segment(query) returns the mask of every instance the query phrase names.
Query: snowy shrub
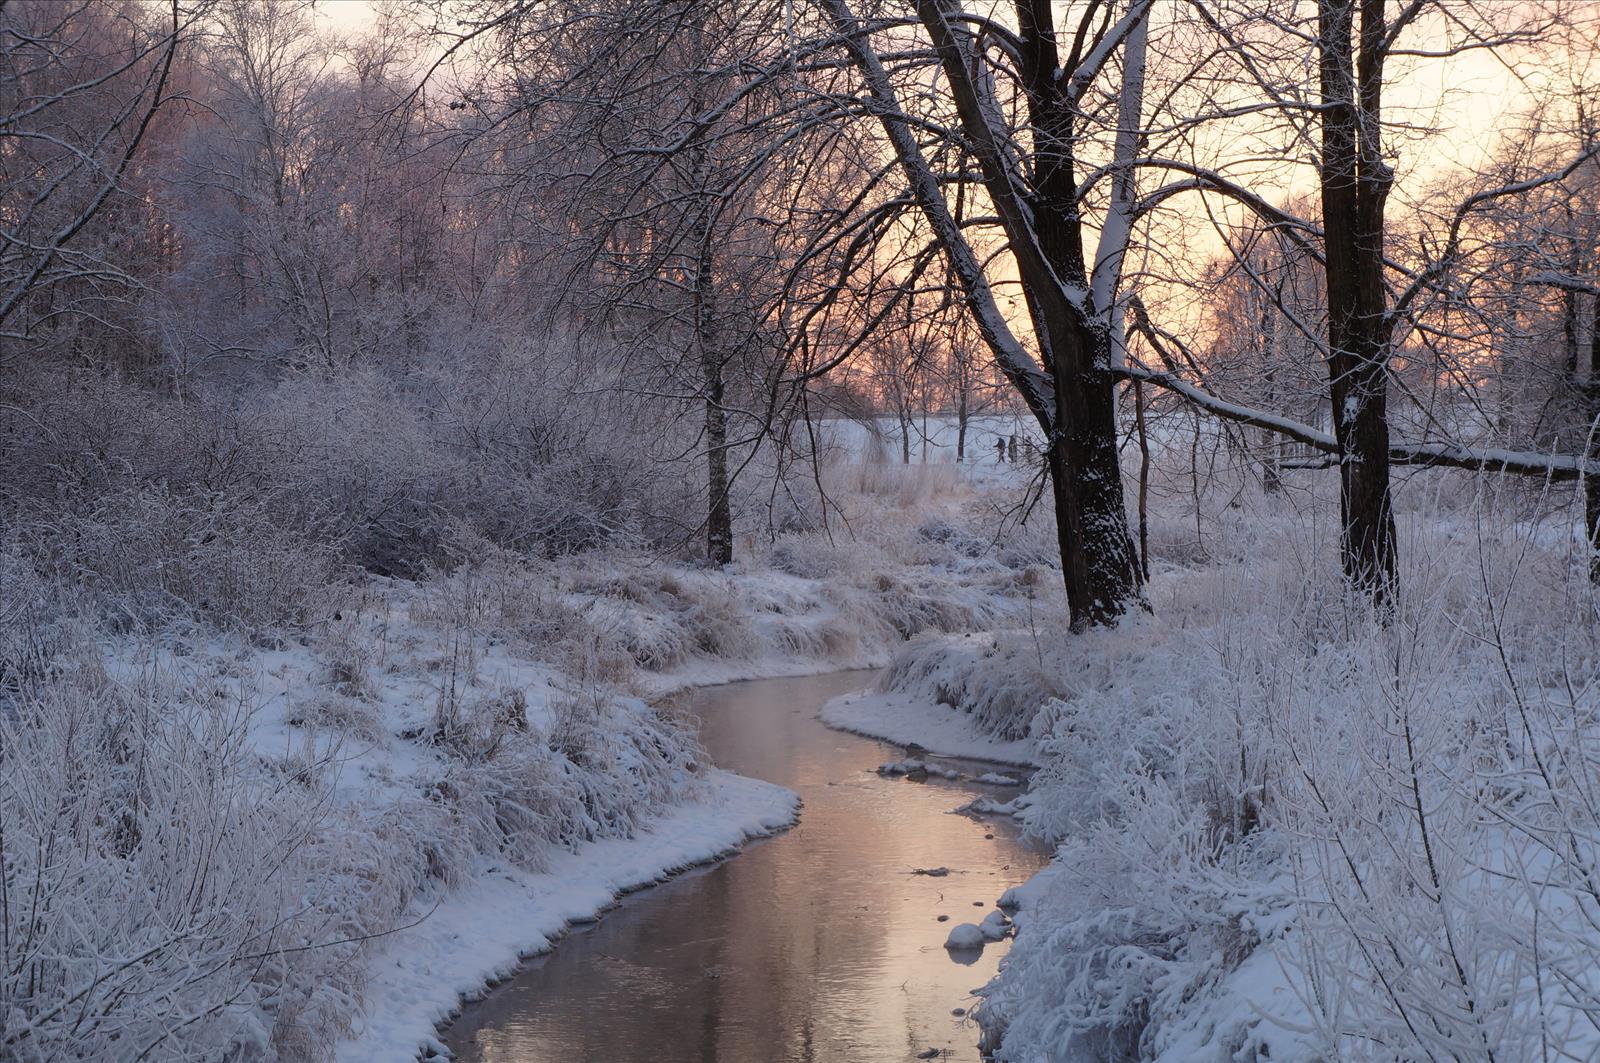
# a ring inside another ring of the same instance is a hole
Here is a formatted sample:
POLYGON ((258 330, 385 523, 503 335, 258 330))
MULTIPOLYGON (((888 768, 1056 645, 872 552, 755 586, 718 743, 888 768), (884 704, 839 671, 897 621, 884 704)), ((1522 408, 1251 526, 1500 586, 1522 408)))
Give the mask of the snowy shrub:
POLYGON ((637 700, 620 699, 598 688, 557 697, 549 707, 549 720, 541 731, 530 726, 521 691, 508 690, 475 702, 439 728, 430 740, 447 755, 443 773, 429 786, 429 796, 447 810, 476 851, 501 853, 524 868, 540 870, 551 845, 571 846, 600 838, 632 835, 644 814, 684 799, 692 791, 699 753, 690 733, 637 700))
POLYGON ((457 628, 479 633, 536 655, 561 642, 574 625, 583 625, 580 612, 566 602, 554 585, 550 571, 500 551, 489 553, 483 560, 439 575, 419 585, 417 598, 410 611, 412 617, 443 629, 457 628))
POLYGON ((181 402, 160 391, 112 376, 74 374, 43 368, 10 381, 0 423, 7 435, 11 475, 2 489, 4 504, 20 513, 104 515, 103 496, 160 492, 173 499, 252 500, 280 531, 337 546, 342 557, 376 573, 412 577, 480 556, 487 545, 535 556, 552 556, 601 546, 671 539, 686 502, 684 481, 642 461, 629 446, 637 414, 586 394, 571 395, 552 385, 549 352, 521 347, 502 352, 478 373, 458 374, 459 366, 439 366, 408 375, 356 368, 327 375, 296 375, 240 395, 226 390, 189 395, 181 402))
POLYGON ((703 755, 689 730, 671 718, 655 712, 639 700, 604 696, 591 689, 567 695, 554 703, 550 722, 542 736, 546 747, 568 764, 567 779, 578 799, 561 804, 566 824, 560 836, 564 845, 600 837, 631 835, 644 812, 682 800, 690 792, 703 755))
POLYGON ((768 550, 764 562, 778 571, 803 578, 826 579, 840 572, 848 563, 842 551, 821 536, 788 534, 779 537, 768 550))
MULTIPOLYGON (((1324 552, 1314 578, 1295 560, 1241 561, 1155 582, 1156 615, 1068 640, 1001 634, 999 651, 933 654, 908 651, 892 673, 905 688, 934 692, 976 669, 1009 681, 1035 645, 1054 688, 1035 705, 1031 727, 1045 766, 1033 779, 1028 826, 1058 845, 1057 862, 1019 917, 1020 936, 980 1014, 1005 1061, 1044 1063, 1078 1057, 1183 1060, 1198 1058, 1536 1059, 1552 1044, 1581 1056, 1596 1039, 1582 1030, 1600 999, 1593 963, 1595 854, 1600 655, 1594 594, 1570 560, 1571 546, 1532 527, 1478 520, 1469 525, 1437 514, 1402 524, 1411 545, 1396 615, 1386 624, 1343 594, 1324 552)), ((1269 557, 1286 559, 1319 553, 1316 529, 1279 523, 1269 557)))
POLYGON ((261 400, 280 432, 304 453, 299 480, 308 496, 326 505, 344 530, 354 559, 374 572, 419 576, 428 565, 452 564, 478 556, 486 543, 537 557, 569 553, 659 532, 648 523, 665 480, 628 455, 618 441, 622 412, 553 388, 539 351, 509 351, 483 373, 396 381, 375 373, 354 372, 328 381, 309 378, 292 381, 261 400))
POLYGON ((881 690, 915 694, 922 700, 973 715, 983 730, 1009 739, 1029 736, 1035 716, 1062 689, 1060 677, 1045 665, 1039 646, 1025 633, 1007 632, 991 637, 929 637, 912 640, 895 652, 888 667, 877 680, 881 690))
POLYGON ((968 597, 945 593, 947 588, 929 579, 915 585, 902 578, 881 572, 872 582, 871 589, 879 616, 904 639, 929 631, 947 632, 981 630, 995 619, 990 603, 976 596, 968 597))
POLYGON ((1182 795, 1155 781, 1142 788, 1139 807, 1128 810, 1137 830, 1102 824, 1062 843, 1055 863, 1026 889, 1026 905, 1017 916, 1019 943, 1005 960, 1003 977, 983 991, 982 1017, 990 1042, 998 1042, 1000 1059, 1030 1063, 1074 1060, 1293 1058, 1294 1038, 1251 1011, 1249 998, 1229 982, 1246 965, 1260 961, 1257 950, 1278 939, 1290 908, 1287 883, 1272 879, 1271 870, 1285 843, 1279 835, 1258 831, 1234 846, 1219 847, 1211 820, 1182 795))
POLYGON ((992 545, 989 540, 972 534, 949 521, 941 519, 934 519, 923 523, 916 530, 917 535, 925 541, 942 544, 961 556, 971 558, 983 557, 990 552, 992 545))
POLYGON ((692 645, 677 617, 670 613, 647 612, 619 604, 606 598, 598 598, 586 612, 584 617, 604 637, 620 645, 637 665, 647 670, 667 671, 687 661, 692 645))
POLYGON ((744 659, 756 656, 762 650, 752 620, 729 585, 706 582, 697 588, 684 615, 685 625, 697 652, 715 658, 744 659))
POLYGON ((7 1019, 0 1033, 8 1059, 221 1058, 240 1052, 268 1056, 275 1030, 262 1008, 271 991, 261 976, 297 962, 295 949, 318 933, 316 903, 302 894, 300 877, 323 816, 317 791, 266 779, 242 739, 250 707, 236 692, 190 686, 150 665, 130 677, 111 676, 80 650, 51 684, 0 716, 0 814, 5 822, 0 995, 7 1019))
POLYGON ((262 631, 306 623, 329 603, 328 588, 337 583, 337 554, 334 545, 313 540, 277 522, 274 501, 242 493, 178 492, 153 484, 113 489, 95 498, 80 512, 29 521, 25 533, 44 568, 98 597, 107 613, 143 626, 158 626, 173 615, 202 615, 220 625, 262 631))
POLYGON ((72 617, 74 612, 65 601, 67 588, 58 581, 49 579, 18 549, 5 545, 0 547, 0 609, 0 713, 10 703, 34 693, 52 674, 55 657, 72 635, 72 617))
POLYGON ((375 693, 370 646, 362 636, 359 620, 359 600, 348 600, 345 611, 351 615, 347 618, 341 613, 327 625, 320 641, 327 667, 326 681, 338 695, 353 701, 371 700, 375 693))
POLYGON ((1560 569, 1561 552, 1539 551, 1503 530, 1467 554, 1485 595, 1465 610, 1445 582, 1417 590, 1355 685, 1366 696, 1337 715, 1303 699, 1285 722, 1283 745, 1296 768, 1281 781, 1284 827, 1319 841, 1295 851, 1295 872, 1314 884, 1291 958, 1323 1043, 1340 1046, 1379 1040, 1454 1058, 1536 1058, 1558 1044, 1563 1054, 1584 1055, 1600 1043, 1588 1018, 1600 1007, 1600 983, 1591 960, 1600 942, 1594 919, 1600 868, 1593 840, 1600 835, 1596 787, 1600 780, 1600 681, 1591 589, 1574 586, 1552 596, 1539 570, 1560 569), (1530 613, 1526 596, 1568 605, 1557 615, 1530 613), (1313 742, 1306 725, 1315 722, 1322 734, 1313 742))

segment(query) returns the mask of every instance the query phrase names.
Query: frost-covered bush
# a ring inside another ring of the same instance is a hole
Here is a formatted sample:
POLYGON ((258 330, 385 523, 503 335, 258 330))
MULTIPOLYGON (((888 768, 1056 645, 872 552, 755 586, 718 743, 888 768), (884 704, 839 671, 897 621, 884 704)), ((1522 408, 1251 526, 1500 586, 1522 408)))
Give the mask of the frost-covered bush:
POLYGON ((846 554, 822 536, 789 534, 780 537, 768 548, 764 561, 778 571, 803 578, 826 579, 838 573, 848 565, 846 554))
POLYGON ((873 597, 878 615, 904 639, 929 631, 945 632, 979 630, 989 626, 996 617, 989 603, 976 596, 970 598, 946 593, 947 588, 936 581, 926 580, 915 582, 884 573, 872 581, 869 592, 873 597))
POLYGON ((489 550, 480 561, 440 574, 418 585, 418 593, 410 608, 411 616, 442 629, 455 628, 478 633, 543 659, 569 639, 592 640, 595 633, 588 627, 579 608, 567 600, 559 588, 555 572, 551 568, 502 550, 489 550))
POLYGON ((1290 912, 1288 885, 1272 876, 1286 840, 1274 832, 1256 830, 1233 846, 1219 847, 1211 818, 1185 794, 1155 780, 1141 791, 1139 808, 1129 808, 1138 831, 1103 822, 1062 843, 1054 863, 1024 889, 1018 943, 1004 961, 1003 976, 983 991, 982 1017, 987 1039, 998 1046, 1000 1059, 1040 1063, 1073 1060, 1293 1058, 1294 1037, 1266 1022, 1250 1006, 1275 1004, 1282 1019, 1292 1014, 1293 994, 1269 992, 1282 974, 1262 943, 1278 939, 1290 912))
POLYGON ((1578 1058, 1600 1047, 1591 1017, 1600 1005, 1600 978, 1596 969, 1600 818, 1600 660, 1595 591, 1569 576, 1569 550, 1538 548, 1539 531, 1499 527, 1468 549, 1467 564, 1434 563, 1432 584, 1413 584, 1414 599, 1369 651, 1351 685, 1363 697, 1334 703, 1302 697, 1287 704, 1279 742, 1296 767, 1277 786, 1284 830, 1318 842, 1293 850, 1294 875, 1311 883, 1288 955, 1293 984, 1310 1003, 1312 1023, 1321 1044, 1342 1049, 1376 1037, 1412 1056, 1430 1050, 1448 1059, 1538 1058, 1551 1051, 1578 1058), (1483 588, 1466 605, 1449 570, 1483 588))
POLYGON ((589 577, 580 576, 573 589, 587 600, 582 614, 601 638, 613 640, 627 651, 642 669, 667 672, 695 656, 738 660, 753 657, 766 650, 747 607, 725 576, 682 569, 673 571, 596 573, 589 577))
POLYGON ((1413 506, 1401 522, 1405 564, 1396 613, 1386 622, 1340 586, 1333 541, 1316 515, 1261 523, 1246 550, 1217 551, 1207 568, 1166 568, 1152 585, 1154 615, 1129 617, 1118 629, 1062 638, 1058 617, 983 639, 920 639, 898 653, 882 684, 971 714, 991 733, 1033 737, 1041 760, 1024 817, 1030 829, 1058 847, 1054 868, 1025 893, 1019 936, 979 1014, 1003 1061, 1045 1063, 1075 1059, 1540 1058, 1547 1048, 1582 1058, 1600 1041, 1586 1018, 1600 1002, 1596 837, 1600 835, 1600 600, 1587 581, 1567 516, 1526 523, 1484 516, 1455 500, 1437 511, 1413 506))
POLYGON ((896 651, 888 668, 879 676, 878 685, 882 690, 913 694, 925 701, 972 715, 984 731, 1009 739, 1028 737, 1036 715, 1062 690, 1063 679, 1044 663, 1041 648, 1028 633, 1009 631, 997 635, 972 638, 917 638, 896 651))
POLYGON ((340 994, 342 979, 321 983, 286 972, 306 961, 299 949, 319 939, 332 912, 320 902, 349 907, 345 898, 308 896, 304 889, 326 813, 318 787, 275 776, 243 741, 250 703, 238 693, 172 676, 153 663, 130 675, 111 675, 81 646, 50 681, 0 713, 0 815, 5 823, 0 992, 6 1020, 0 1034, 7 1059, 223 1058, 235 1053, 270 1057, 275 1031, 267 1000, 283 991, 308 1008, 318 993, 340 994))
POLYGON ((305 624, 330 603, 328 588, 338 582, 338 553, 335 544, 314 539, 280 522, 275 500, 239 490, 178 492, 155 483, 124 485, 87 500, 81 510, 55 514, 31 513, 23 532, 39 565, 99 600, 101 610, 120 620, 155 628, 176 615, 202 616, 219 625, 262 630, 305 624))
POLYGON ((478 557, 495 545, 530 556, 549 556, 602 546, 673 539, 681 513, 692 510, 683 478, 640 458, 636 429, 642 414, 591 393, 571 393, 560 384, 562 359, 547 349, 525 345, 500 352, 470 373, 455 364, 400 373, 356 368, 320 375, 296 375, 244 388, 205 388, 179 398, 153 387, 111 376, 32 367, 8 380, 0 415, 9 469, 0 502, 25 533, 33 519, 55 523, 70 514, 92 521, 107 497, 135 498, 154 492, 175 499, 222 499, 255 505, 284 533, 337 547, 341 557, 375 573, 410 576, 478 557))
POLYGON ((553 845, 568 847, 596 839, 631 835, 645 816, 690 795, 701 754, 689 733, 637 700, 621 700, 599 689, 560 695, 552 704, 544 727, 530 725, 521 691, 507 690, 475 702, 441 723, 432 740, 446 755, 444 770, 430 786, 428 795, 449 810, 476 852, 499 852, 524 868, 539 870, 553 845))
POLYGON ((418 895, 461 885, 490 857, 532 870, 543 866, 552 848, 631 835, 648 816, 694 795, 703 756, 688 729, 639 701, 594 684, 526 687, 461 681, 419 732, 403 736, 379 709, 404 679, 374 657, 399 654, 414 668, 415 635, 387 649, 364 643, 397 618, 336 629, 322 656, 274 650, 269 670, 242 641, 229 653, 197 652, 180 632, 164 632, 152 643, 128 643, 74 621, 51 641, 37 636, 39 666, 16 676, 0 706, 0 852, 5 871, 0 924, 0 1056, 22 1060, 153 1058, 319 1060, 360 1011, 362 955, 370 939, 417 917, 418 895), (303 676, 272 698, 261 684, 303 676), (371 786, 350 763, 382 766, 371 786), (397 744, 409 747, 398 759, 367 757, 397 744))
POLYGON ((552 360, 541 351, 517 348, 491 361, 482 373, 434 372, 398 379, 373 372, 355 372, 330 380, 303 377, 255 399, 286 438, 297 440, 305 458, 298 473, 305 492, 328 507, 346 531, 354 557, 370 570, 416 576, 428 565, 473 559, 486 543, 534 556, 563 554, 661 533, 652 516, 664 511, 673 483, 626 447, 633 434, 625 412, 588 396, 565 393, 552 360))

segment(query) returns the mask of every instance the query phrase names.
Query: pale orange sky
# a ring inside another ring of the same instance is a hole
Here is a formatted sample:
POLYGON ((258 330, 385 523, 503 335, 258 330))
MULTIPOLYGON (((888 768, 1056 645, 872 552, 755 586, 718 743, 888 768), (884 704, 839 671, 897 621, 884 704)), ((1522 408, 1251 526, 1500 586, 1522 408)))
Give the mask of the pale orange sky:
MULTIPOLYGON (((1472 52, 1447 59, 1418 59, 1411 62, 1412 69, 1392 71, 1397 75, 1385 88, 1385 117, 1392 123, 1435 129, 1438 134, 1414 139, 1396 130, 1387 135, 1385 146, 1397 166, 1396 209, 1402 210, 1408 191, 1414 195, 1440 174, 1475 169, 1496 145, 1497 135, 1507 116, 1528 109, 1531 91, 1508 72, 1495 53, 1472 52)), ((408 0, 315 0, 315 13, 329 28, 342 33, 358 33, 373 26, 383 5, 404 6, 408 0)), ((1314 192, 1314 173, 1308 165, 1285 167, 1276 183, 1270 172, 1257 172, 1250 177, 1251 186, 1268 197, 1314 192)), ((1208 257, 1226 253, 1215 234, 1193 232, 1191 246, 1208 257)), ((1238 220, 1238 207, 1212 199, 1213 209, 1238 220)), ((999 293, 1003 303, 1015 300, 1004 284, 999 293)), ((1308 73, 1314 77, 1315 64, 1308 64, 1308 73)))
MULTIPOLYGON (((1385 112, 1389 119, 1443 127, 1447 134, 1432 141, 1425 157, 1408 158, 1404 144, 1390 145, 1398 150, 1402 179, 1436 170, 1475 166, 1493 144, 1496 123, 1507 113, 1527 106, 1529 92, 1513 78, 1493 55, 1482 51, 1446 60, 1426 60, 1386 88, 1385 112)), ((315 15, 329 27, 341 32, 359 32, 375 25, 378 10, 385 5, 404 6, 408 0, 315 0, 315 15)))
POLYGON ((332 28, 343 32, 358 31, 370 28, 376 21, 375 8, 386 2, 403 2, 403 0, 315 0, 314 9, 319 18, 332 28))

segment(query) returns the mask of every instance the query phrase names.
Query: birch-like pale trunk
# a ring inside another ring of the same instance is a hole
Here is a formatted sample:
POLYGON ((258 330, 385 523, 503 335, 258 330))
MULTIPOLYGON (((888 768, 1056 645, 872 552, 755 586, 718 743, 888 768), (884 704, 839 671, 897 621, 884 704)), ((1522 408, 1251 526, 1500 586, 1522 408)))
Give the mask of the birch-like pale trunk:
MULTIPOLYGON (((1590 346, 1585 389, 1587 413, 1589 422, 1586 452, 1591 464, 1600 468, 1600 291, 1591 300, 1590 346)), ((1600 472, 1590 471, 1583 478, 1585 498, 1585 522, 1590 548, 1589 575, 1592 583, 1600 584, 1600 472)))

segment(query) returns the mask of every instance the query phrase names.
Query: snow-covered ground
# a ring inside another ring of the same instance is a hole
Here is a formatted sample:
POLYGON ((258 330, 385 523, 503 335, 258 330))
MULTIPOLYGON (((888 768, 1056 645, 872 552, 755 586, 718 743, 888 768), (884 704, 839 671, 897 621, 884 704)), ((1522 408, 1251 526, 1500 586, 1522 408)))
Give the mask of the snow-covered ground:
MULTIPOLYGON (((1028 736, 1027 725, 1033 709, 1057 688, 1046 670, 1038 631, 1030 629, 1031 649, 1012 639, 1003 641, 988 633, 926 634, 900 650, 874 689, 838 698, 824 708, 823 717, 831 726, 903 744, 915 743, 937 754, 974 757, 1004 763, 1031 766, 1038 763, 1038 754, 1028 736)), ((1058 616, 1053 607, 1047 615, 1058 616)))
POLYGON ((0 631, 0 736, 13 771, 4 782, 7 1037, 18 1058, 118 1057, 124 1046, 211 1056, 400 1058, 429 1046, 437 1020, 618 894, 787 823, 793 796, 715 772, 675 713, 673 692, 737 679, 886 665, 874 687, 828 704, 827 723, 940 753, 1036 766, 1026 792, 983 809, 1015 815, 1056 848, 1056 863, 1020 894, 1016 942, 978 1015, 1008 1063, 1059 1063, 1076 1058, 1528 1058, 1591 1055, 1600 1042, 1586 1016, 1600 1013, 1596 838, 1600 838, 1600 614, 1566 515, 1547 507, 1537 520, 1484 503, 1485 484, 1441 477, 1401 494, 1402 606, 1387 628, 1350 600, 1337 578, 1337 504, 1322 473, 1295 474, 1276 496, 1225 464, 1202 474, 1169 460, 1150 488, 1151 610, 1109 630, 1067 635, 1048 519, 1015 524, 1029 468, 857 462, 829 470, 850 517, 829 529, 745 530, 736 564, 715 571, 618 545, 545 561, 494 548, 430 578, 340 580, 291 540, 173 532, 135 543, 115 525, 104 540, 146 568, 102 597, 48 575, 23 553, 0 549, 0 579, 26 609, 0 631), (236 625, 210 624, 205 603, 220 594, 253 610, 236 625), (150 619, 136 593, 159 577, 159 601, 201 606, 150 619))
POLYGON ((1023 740, 1005 740, 983 732, 966 712, 930 712, 927 702, 915 695, 868 690, 846 695, 831 701, 822 709, 821 718, 832 727, 902 745, 917 745, 937 756, 975 758, 999 763, 1026 766, 1035 764, 1036 753, 1031 743, 1023 740))
POLYGON ((788 791, 716 772, 674 712, 671 693, 706 683, 881 665, 905 637, 1019 624, 1047 579, 1035 529, 994 539, 992 487, 939 471, 861 471, 853 489, 872 501, 845 530, 796 532, 744 543, 745 561, 717 571, 616 548, 542 562, 499 552, 420 582, 379 578, 329 585, 300 625, 225 630, 184 618, 119 631, 17 555, 0 553, 6 583, 39 609, 25 643, 6 647, 8 660, 33 661, 36 644, 50 651, 15 714, 0 713, 8 754, 29 767, 5 787, 6 901, 62 983, 33 988, 38 1001, 78 993, 79 1014, 37 1008, 7 1032, 41 1060, 61 1048, 114 1058, 130 1042, 181 1053, 320 1058, 335 1043, 341 1059, 404 1059, 431 1045, 434 1025, 576 919, 592 918, 620 894, 790 823, 795 799, 788 791), (65 859, 44 859, 56 837, 84 837, 65 859), (157 994, 172 1002, 163 1015, 139 1005, 157 994), (81 807, 111 810, 86 821, 81 807))
MULTIPOLYGON (((1284 517, 1267 497, 1219 518, 1204 560, 1158 562, 1150 615, 1128 617, 1117 629, 1068 636, 1047 621, 976 636, 924 636, 901 647, 875 690, 835 701, 828 719, 934 749, 975 752, 996 739, 1039 765, 1018 812, 1032 832, 1056 845, 1056 861, 1018 894, 1017 940, 977 1014, 1002 1061, 1416 1058, 1593 1058, 1600 1041, 1590 1017, 1600 1003, 1595 882, 1600 732, 1600 592, 1588 582, 1567 513, 1534 524, 1488 516, 1466 496, 1402 518, 1405 566, 1398 617, 1385 627, 1341 591, 1332 541, 1312 518, 1284 517)), ((1177 538, 1182 527, 1165 516, 1152 533, 1177 538)))

